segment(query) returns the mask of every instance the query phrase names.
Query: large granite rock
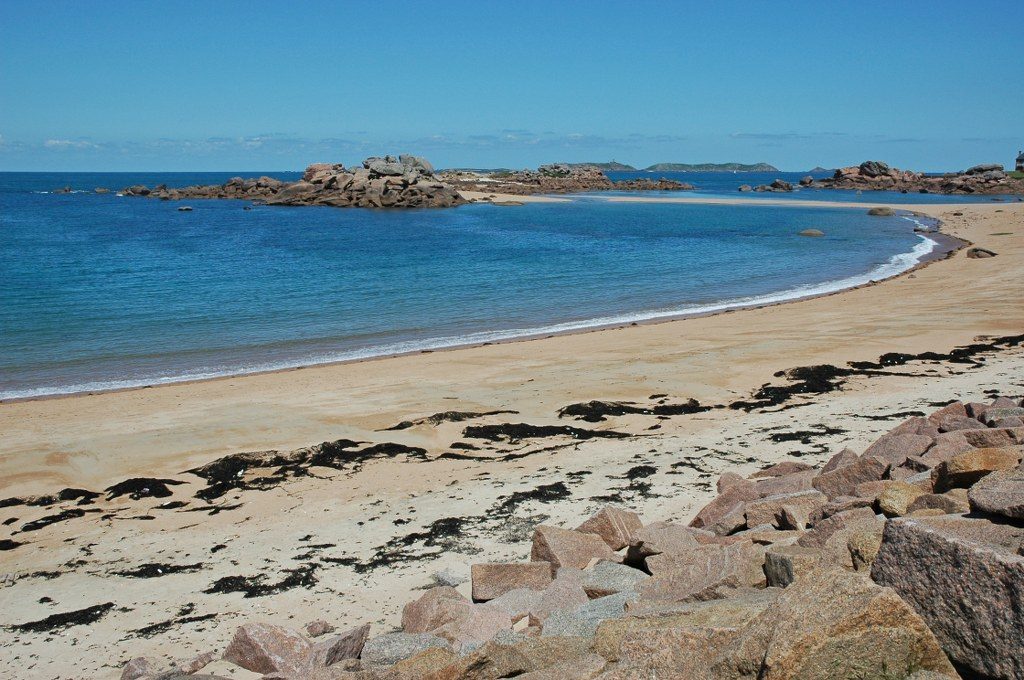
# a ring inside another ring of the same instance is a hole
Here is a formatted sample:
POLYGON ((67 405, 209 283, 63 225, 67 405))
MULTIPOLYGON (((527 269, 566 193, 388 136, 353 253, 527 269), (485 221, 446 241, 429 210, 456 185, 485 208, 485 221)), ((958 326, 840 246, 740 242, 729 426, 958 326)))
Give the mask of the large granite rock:
POLYGON ((953 660, 981 676, 997 678, 1024 678, 1024 575, 1024 557, 1018 553, 1024 537, 1024 528, 1008 524, 994 523, 986 519, 948 515, 939 517, 894 519, 887 522, 881 548, 871 570, 871 576, 879 584, 891 587, 920 614, 953 660))
POLYGON ((684 553, 659 555, 648 558, 647 563, 653 575, 651 579, 640 583, 639 590, 641 597, 646 601, 680 602, 696 599, 709 599, 721 596, 730 589, 745 587, 760 587, 765 585, 764 564, 765 547, 747 540, 726 545, 710 544, 701 545, 684 553))
POLYGON ((598 535, 605 541, 612 550, 619 550, 631 543, 636 533, 643 527, 639 514, 612 506, 607 506, 576 528, 576 531, 598 535))
POLYGON ((344 660, 358 658, 369 636, 370 624, 364 624, 316 643, 313 650, 315 666, 330 666, 344 660))
POLYGON ((367 641, 363 648, 360 658, 365 666, 378 666, 391 665, 414 656, 427 649, 434 648, 451 649, 451 643, 441 637, 428 633, 412 633, 400 632, 380 635, 367 641))
POLYGON ((594 559, 614 559, 615 554, 599 535, 567 530, 551 526, 541 525, 535 528, 531 553, 531 560, 535 562, 548 562, 553 570, 563 566, 584 568, 594 559))
POLYGON ((547 638, 551 636, 589 638, 593 637, 599 624, 604 620, 624 617, 627 602, 634 601, 638 598, 635 593, 623 592, 591 600, 571 610, 559 610, 552 612, 543 623, 542 636, 547 638))
POLYGON ((919 456, 926 452, 934 441, 932 437, 920 434, 887 434, 875 441, 863 454, 866 457, 874 456, 889 462, 892 466, 897 466, 903 463, 909 456, 919 456))
POLYGON ((811 515, 823 508, 829 499, 818 490, 808 490, 791 493, 785 493, 766 497, 746 504, 745 514, 747 526, 754 527, 766 524, 779 528, 802 529, 811 515))
POLYGON ((501 609, 472 603, 451 587, 439 586, 430 589, 418 599, 405 605, 402 616, 402 628, 406 634, 431 633, 451 642, 456 649, 490 639, 499 631, 511 629, 512 623, 510 615, 501 609))
POLYGON ((661 554, 677 554, 685 552, 699 545, 695 532, 687 527, 667 522, 654 522, 637 531, 627 551, 626 562, 638 566, 644 566, 647 558, 661 554))
POLYGON ((778 589, 744 591, 733 598, 683 604, 668 610, 641 614, 603 621, 598 627, 592 648, 610 662, 619 662, 620 674, 612 677, 635 678, 701 678, 707 671, 708 660, 735 638, 739 631, 774 602, 780 593, 778 589))
POLYGON ((916 670, 931 670, 952 678, 957 676, 934 636, 919 616, 890 589, 880 587, 863 576, 837 569, 822 569, 799 578, 779 595, 778 599, 749 624, 710 666, 710 674, 703 677, 811 680, 904 677, 916 670))
POLYGON ((856 462, 820 474, 812 480, 813 487, 826 495, 830 500, 843 496, 856 496, 857 486, 865 482, 881 480, 891 465, 890 461, 878 457, 865 455, 860 457, 856 462))
POLYGON ((309 671, 312 666, 313 647, 309 640, 297 631, 279 626, 262 623, 249 623, 238 628, 223 655, 224 659, 253 672, 265 674, 276 673, 300 675, 309 671))
POLYGON ((550 565, 543 562, 530 562, 528 563, 493 563, 475 564, 471 566, 472 589, 472 599, 479 602, 493 599, 509 591, 520 588, 527 588, 535 590, 542 590, 550 584, 552 577, 550 565))
POLYGON ((938 465, 931 474, 934 491, 941 492, 953 488, 968 488, 987 475, 998 470, 1008 470, 1017 466, 1024 454, 1024 446, 1007 446, 979 449, 972 449, 956 455, 938 465))
POLYGON ((579 572, 579 581, 586 594, 593 599, 621 592, 635 591, 639 588, 640 584, 650 578, 648 574, 627 565, 606 561, 601 561, 579 572))
POLYGON ((560 637, 551 636, 540 638, 526 638, 514 644, 506 644, 496 641, 488 642, 472 653, 456 661, 449 666, 429 676, 429 680, 490 680, 496 678, 524 677, 529 673, 541 672, 559 664, 581 658, 589 653, 589 641, 578 637, 560 637))
POLYGON ((968 493, 970 508, 976 511, 998 515, 1015 520, 1024 520, 1024 465, 1012 469, 993 472, 982 479, 971 487, 968 493))
POLYGON ((744 480, 732 484, 722 493, 700 510, 689 524, 693 528, 709 528, 725 516, 738 508, 742 508, 745 502, 755 500, 760 497, 756 484, 748 480, 744 480))

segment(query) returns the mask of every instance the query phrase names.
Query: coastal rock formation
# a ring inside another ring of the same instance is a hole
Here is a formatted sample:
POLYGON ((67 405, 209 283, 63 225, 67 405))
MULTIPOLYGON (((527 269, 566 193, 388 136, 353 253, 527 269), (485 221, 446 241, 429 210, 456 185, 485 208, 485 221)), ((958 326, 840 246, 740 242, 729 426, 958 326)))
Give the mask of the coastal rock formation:
POLYGON ((644 178, 612 182, 602 170, 591 165, 549 164, 541 166, 536 170, 482 172, 456 171, 443 172, 440 176, 444 181, 461 190, 468 191, 520 195, 577 193, 581 192, 618 190, 633 191, 670 191, 693 190, 693 185, 664 178, 656 180, 644 178))
MULTIPOLYGON (((727 471, 718 482, 719 495, 696 514, 689 526, 668 522, 644 523, 636 514, 610 505, 572 529, 543 525, 536 527, 529 562, 474 564, 465 593, 450 585, 433 586, 404 607, 401 631, 370 636, 368 625, 316 643, 297 630, 257 622, 242 625, 222 658, 269 677, 389 679, 576 678, 626 679, 639 677, 763 679, 1024 677, 1024 603, 1020 586, 1024 579, 1023 471, 1024 429, 1014 420, 1024 413, 1023 402, 1000 397, 990 404, 953 402, 928 416, 915 415, 889 431, 862 454, 840 450, 820 470, 790 459, 745 477, 727 471)), ((156 677, 153 663, 135 657, 124 667, 125 678, 156 677)))
POLYGON ((620 180, 613 183, 613 189, 617 191, 683 191, 695 189, 694 185, 665 178, 661 178, 654 180, 643 178, 629 180, 620 180))
POLYGON ((815 180, 807 185, 814 188, 897 191, 907 193, 978 194, 1024 194, 1024 180, 1014 178, 1004 172, 1002 166, 997 164, 978 165, 959 173, 934 175, 898 169, 880 161, 866 161, 857 166, 838 168, 831 178, 815 180))
POLYGON ((455 206, 466 202, 455 188, 438 179, 431 164, 420 157, 403 155, 369 158, 363 161, 362 167, 346 168, 341 164, 318 163, 308 166, 300 181, 288 183, 266 176, 254 179, 232 178, 222 185, 192 186, 175 189, 160 185, 152 189, 139 185, 126 188, 121 192, 127 196, 142 196, 167 200, 200 198, 241 199, 256 201, 263 204, 293 206, 320 205, 335 207, 403 208, 455 206))
MULTIPOLYGON (((753 188, 753 191, 758 192, 791 192, 794 190, 792 184, 781 179, 777 179, 766 185, 759 185, 753 188)), ((741 186, 741 191, 743 190, 741 186)))

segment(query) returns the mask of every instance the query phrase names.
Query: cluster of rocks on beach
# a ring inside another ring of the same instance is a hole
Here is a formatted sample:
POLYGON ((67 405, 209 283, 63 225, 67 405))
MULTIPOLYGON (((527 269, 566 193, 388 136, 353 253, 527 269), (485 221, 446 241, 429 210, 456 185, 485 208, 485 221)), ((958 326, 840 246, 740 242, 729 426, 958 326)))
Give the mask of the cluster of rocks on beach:
POLYGON ((349 678, 356 680, 491 678, 615 679, 638 678, 801 678, 1024 678, 1024 464, 1024 400, 999 397, 988 403, 954 401, 928 416, 912 416, 858 454, 845 448, 817 469, 797 460, 785 460, 746 477, 727 471, 718 481, 718 495, 685 524, 646 522, 629 510, 609 505, 575 527, 536 526, 529 562, 473 564, 469 581, 446 571, 434 575, 435 586, 404 606, 401 631, 373 631, 367 624, 339 632, 325 620, 311 621, 302 631, 256 620, 239 627, 229 645, 173 667, 139 657, 124 666, 122 679, 188 677, 218 657, 266 678, 349 678))

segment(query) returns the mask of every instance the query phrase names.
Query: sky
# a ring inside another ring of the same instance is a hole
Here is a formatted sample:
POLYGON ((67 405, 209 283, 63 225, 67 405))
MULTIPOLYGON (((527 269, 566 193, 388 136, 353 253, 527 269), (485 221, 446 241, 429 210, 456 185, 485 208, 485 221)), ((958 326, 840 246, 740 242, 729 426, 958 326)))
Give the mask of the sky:
POLYGON ((1 0, 0 5, 0 170, 292 170, 320 161, 354 163, 369 155, 415 153, 441 167, 534 167, 541 163, 615 160, 641 167, 658 162, 768 162, 784 170, 843 166, 874 158, 913 170, 948 171, 988 161, 1010 165, 1024 142, 1024 2, 943 0, 876 3, 673 1, 503 1, 305 2, 209 0, 198 2, 1 0))

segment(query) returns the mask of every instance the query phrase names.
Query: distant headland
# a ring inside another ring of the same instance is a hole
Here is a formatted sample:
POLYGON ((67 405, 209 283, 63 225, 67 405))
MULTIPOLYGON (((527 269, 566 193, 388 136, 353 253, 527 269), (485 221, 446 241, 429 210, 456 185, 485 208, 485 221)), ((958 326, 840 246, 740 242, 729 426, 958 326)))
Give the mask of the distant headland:
POLYGON ((607 162, 596 162, 572 163, 567 165, 578 168, 591 168, 603 171, 635 171, 658 172, 778 172, 779 169, 767 163, 744 164, 740 163, 701 163, 697 164, 679 163, 657 163, 644 168, 638 168, 614 161, 607 162))
POLYGON ((779 172, 778 168, 766 163, 745 164, 741 163, 704 163, 696 164, 674 163, 658 163, 643 169, 652 172, 779 172))

